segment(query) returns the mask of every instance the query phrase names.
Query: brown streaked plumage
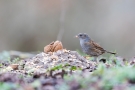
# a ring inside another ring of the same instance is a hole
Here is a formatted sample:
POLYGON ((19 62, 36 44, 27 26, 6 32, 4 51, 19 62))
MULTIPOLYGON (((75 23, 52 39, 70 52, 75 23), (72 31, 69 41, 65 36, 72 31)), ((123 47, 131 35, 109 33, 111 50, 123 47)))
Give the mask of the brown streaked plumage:
POLYGON ((92 47, 88 49, 92 49, 90 50, 93 51, 94 54, 90 56, 97 56, 101 55, 106 52, 112 54, 117 54, 112 52, 107 51, 104 49, 98 44, 92 40, 89 41, 91 42, 88 42, 84 43, 91 46, 92 47))

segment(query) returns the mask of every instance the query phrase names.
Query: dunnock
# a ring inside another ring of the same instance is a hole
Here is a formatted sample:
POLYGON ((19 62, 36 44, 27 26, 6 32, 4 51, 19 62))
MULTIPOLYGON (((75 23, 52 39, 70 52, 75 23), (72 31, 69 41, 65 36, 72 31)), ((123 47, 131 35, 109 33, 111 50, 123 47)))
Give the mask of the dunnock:
POLYGON ((101 55, 106 52, 111 54, 115 54, 117 53, 110 52, 101 47, 100 45, 96 43, 92 40, 91 39, 87 34, 83 33, 79 33, 76 37, 78 37, 80 41, 80 44, 84 53, 86 53, 88 55, 95 57, 96 60, 96 56, 97 57, 101 55))

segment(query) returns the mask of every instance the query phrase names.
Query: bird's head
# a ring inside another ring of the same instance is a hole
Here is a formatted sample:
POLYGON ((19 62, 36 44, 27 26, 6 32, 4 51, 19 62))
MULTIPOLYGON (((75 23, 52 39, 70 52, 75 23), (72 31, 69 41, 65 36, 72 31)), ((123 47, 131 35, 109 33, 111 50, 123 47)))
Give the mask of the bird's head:
POLYGON ((90 40, 90 37, 85 33, 80 33, 77 35, 75 36, 81 40, 90 40))

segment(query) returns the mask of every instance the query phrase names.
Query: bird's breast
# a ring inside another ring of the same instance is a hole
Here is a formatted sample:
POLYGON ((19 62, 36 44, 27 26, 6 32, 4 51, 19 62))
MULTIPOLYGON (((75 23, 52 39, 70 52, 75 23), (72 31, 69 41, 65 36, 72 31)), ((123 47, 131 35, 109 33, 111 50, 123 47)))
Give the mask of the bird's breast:
POLYGON ((90 49, 89 50, 90 46, 86 45, 84 41, 80 41, 80 44, 82 49, 84 53, 88 53, 90 49))

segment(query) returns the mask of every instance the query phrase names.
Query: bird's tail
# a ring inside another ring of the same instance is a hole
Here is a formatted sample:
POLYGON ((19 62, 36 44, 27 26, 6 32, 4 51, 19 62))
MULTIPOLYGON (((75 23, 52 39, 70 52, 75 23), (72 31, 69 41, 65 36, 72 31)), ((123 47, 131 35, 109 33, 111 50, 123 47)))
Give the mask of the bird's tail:
POLYGON ((116 53, 104 50, 108 53, 113 54, 115 55, 116 53))

